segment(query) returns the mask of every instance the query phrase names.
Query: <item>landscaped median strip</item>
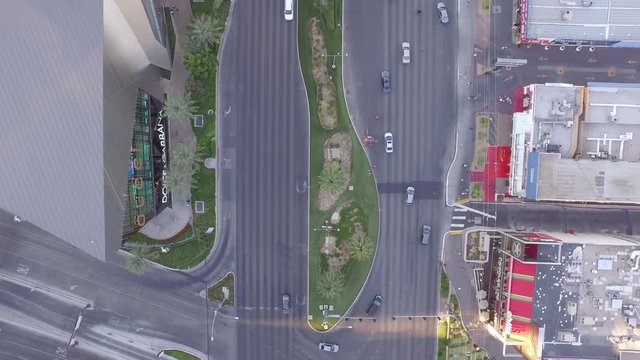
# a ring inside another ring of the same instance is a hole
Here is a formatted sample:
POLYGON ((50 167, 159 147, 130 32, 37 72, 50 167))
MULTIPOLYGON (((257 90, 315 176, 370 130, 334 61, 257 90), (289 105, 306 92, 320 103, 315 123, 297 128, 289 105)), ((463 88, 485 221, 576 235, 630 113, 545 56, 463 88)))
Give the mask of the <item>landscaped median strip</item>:
POLYGON ((309 323, 315 330, 324 331, 331 329, 352 305, 364 284, 372 264, 377 242, 379 217, 377 193, 369 162, 349 119, 342 90, 341 33, 340 21, 342 4, 339 0, 326 2, 314 1, 299 2, 299 22, 300 56, 310 109, 310 191, 309 298, 309 323))

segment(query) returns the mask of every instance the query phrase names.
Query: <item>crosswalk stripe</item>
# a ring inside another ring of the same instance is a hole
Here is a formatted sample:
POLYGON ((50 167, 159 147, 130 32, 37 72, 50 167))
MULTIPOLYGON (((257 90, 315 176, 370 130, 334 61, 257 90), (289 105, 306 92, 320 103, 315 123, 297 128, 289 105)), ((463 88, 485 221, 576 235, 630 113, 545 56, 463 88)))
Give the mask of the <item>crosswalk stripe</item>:
POLYGON ((463 224, 451 224, 451 227, 454 228, 463 228, 466 226, 463 224))
POLYGON ((459 220, 463 220, 467 218, 464 216, 453 216, 452 219, 459 220))
POLYGON ((454 207, 454 212, 466 212, 469 210, 462 208, 460 208, 456 207, 455 209, 454 207))

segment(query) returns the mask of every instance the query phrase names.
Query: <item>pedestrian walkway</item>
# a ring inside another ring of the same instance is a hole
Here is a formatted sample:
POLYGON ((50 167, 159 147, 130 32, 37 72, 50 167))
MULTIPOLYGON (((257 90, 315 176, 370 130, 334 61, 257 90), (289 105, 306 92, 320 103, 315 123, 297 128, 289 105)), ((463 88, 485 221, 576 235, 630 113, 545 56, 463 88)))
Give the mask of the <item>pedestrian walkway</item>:
MULTIPOLYGON (((166 240, 171 238, 183 231, 187 225, 191 224, 192 218, 192 209, 190 205, 191 193, 189 189, 182 194, 172 194, 172 203, 171 207, 166 208, 147 223, 139 232, 154 240, 166 240)), ((176 41, 170 81, 166 93, 171 94, 183 94, 189 73, 184 66, 184 50, 182 44, 182 40, 192 17, 192 13, 189 0, 173 0, 164 2, 166 6, 172 8, 171 17, 176 37, 176 41)), ((169 122, 169 150, 176 144, 181 143, 196 145, 196 139, 189 122, 169 122)))

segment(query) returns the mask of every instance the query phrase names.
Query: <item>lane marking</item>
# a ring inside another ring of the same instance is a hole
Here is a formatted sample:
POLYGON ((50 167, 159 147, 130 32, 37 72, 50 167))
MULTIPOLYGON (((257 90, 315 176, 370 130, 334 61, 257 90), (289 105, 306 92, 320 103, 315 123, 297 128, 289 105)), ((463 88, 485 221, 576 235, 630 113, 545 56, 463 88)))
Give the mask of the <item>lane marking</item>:
POLYGON ((465 220, 466 218, 466 216, 453 216, 452 219, 457 220, 465 220))
POLYGON ((466 226, 463 224, 451 224, 451 227, 454 228, 463 228, 466 226))

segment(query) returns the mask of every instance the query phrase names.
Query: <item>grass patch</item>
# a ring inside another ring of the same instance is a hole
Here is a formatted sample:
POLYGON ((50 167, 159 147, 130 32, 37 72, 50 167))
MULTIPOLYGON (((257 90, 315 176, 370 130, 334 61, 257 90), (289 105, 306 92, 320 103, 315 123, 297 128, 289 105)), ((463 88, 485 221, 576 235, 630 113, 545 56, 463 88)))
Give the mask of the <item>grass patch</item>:
POLYGON ((207 295, 208 300, 220 302, 224 299, 224 295, 222 289, 223 287, 227 287, 229 290, 229 298, 225 301, 224 305, 234 305, 235 294, 234 293, 235 288, 234 283, 234 274, 229 272, 226 276, 217 283, 208 288, 207 295))
POLYGON ((483 115, 478 115, 476 119, 475 144, 473 167, 473 171, 484 171, 484 167, 486 163, 486 156, 489 143, 488 138, 488 133, 490 124, 490 120, 487 116, 483 115))
POLYGON ((471 183, 470 198, 473 201, 479 201, 483 200, 484 196, 483 192, 482 183, 478 183, 474 182, 475 183, 471 183))
POLYGON ((462 325, 459 315, 458 300, 455 295, 451 295, 450 301, 454 306, 454 316, 443 319, 438 321, 438 360, 461 359, 483 360, 490 359, 487 353, 482 349, 474 350, 472 342, 466 331, 462 325))
MULTIPOLYGON (((320 6, 318 1, 299 2, 299 39, 300 57, 308 95, 311 113, 310 129, 311 133, 310 144, 311 149, 310 164, 310 228, 318 228, 329 218, 338 205, 351 201, 357 202, 364 210, 367 219, 365 231, 374 243, 378 238, 378 228, 379 218, 377 193, 368 160, 348 117, 342 89, 341 59, 336 57, 336 68, 332 69, 329 62, 329 72, 337 89, 338 121, 336 128, 330 131, 322 129, 317 119, 316 89, 311 72, 312 66, 311 47, 308 32, 310 17, 319 17, 324 36, 328 54, 336 54, 341 51, 341 28, 336 26, 340 21, 342 1, 334 0, 325 7, 320 6), (324 141, 337 132, 344 132, 350 135, 353 146, 351 183, 354 187, 353 191, 346 190, 332 208, 324 212, 317 210, 318 194, 317 178, 323 167, 323 157, 322 150, 324 141)), ((312 318, 309 322, 315 329, 322 330, 322 312, 318 306, 325 304, 317 290, 317 284, 319 272, 326 260, 319 255, 323 243, 325 232, 310 230, 309 269, 309 307, 312 318)), ((330 304, 334 306, 333 314, 343 315, 354 301, 364 283, 373 259, 358 262, 350 260, 341 270, 344 275, 345 291, 330 304)), ((337 322, 339 318, 328 318, 330 328, 337 322)), ((333 235, 340 236, 336 230, 333 235)))
POLYGON ((492 1, 490 0, 483 0, 483 9, 488 10, 491 6, 492 1))
POLYGON ((449 286, 450 286, 448 277, 443 269, 442 271, 441 269, 440 291, 440 297, 444 299, 446 299, 449 295, 449 286))
POLYGON ((170 8, 166 7, 165 6, 164 11, 167 37, 170 53, 170 58, 172 63, 174 58, 176 40, 176 36, 173 25, 172 21, 171 12, 170 8))
POLYGON ((201 360, 200 358, 182 351, 178 350, 168 350, 164 351, 165 354, 174 357, 175 359, 182 360, 201 360))
POLYGON ((455 314, 458 314, 459 312, 459 303, 458 299, 456 295, 452 295, 450 299, 451 304, 453 304, 453 310, 455 314))
POLYGON ((155 262, 164 266, 177 269, 187 269, 197 265, 207 257, 213 245, 213 236, 198 239, 194 237, 194 230, 190 227, 176 238, 169 241, 158 241, 150 238, 140 233, 136 233, 126 241, 146 245, 158 245, 157 250, 150 253, 150 258, 155 262), (166 246, 170 248, 170 252, 164 253, 160 251, 159 246, 166 246))

